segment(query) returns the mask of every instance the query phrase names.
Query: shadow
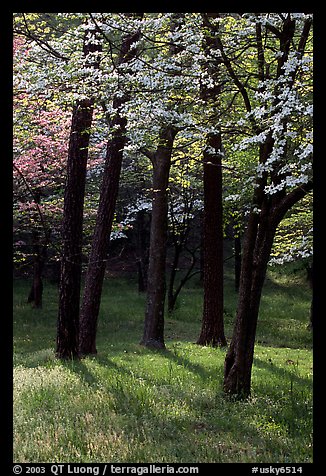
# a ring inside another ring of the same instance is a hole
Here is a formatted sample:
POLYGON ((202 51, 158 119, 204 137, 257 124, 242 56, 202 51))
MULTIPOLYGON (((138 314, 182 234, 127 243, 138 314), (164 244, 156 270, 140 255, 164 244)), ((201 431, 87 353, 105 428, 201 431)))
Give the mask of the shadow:
MULTIPOLYGON (((214 462, 225 462, 225 453, 229 452, 229 448, 217 445, 209 448, 209 442, 216 442, 219 434, 228 435, 228 445, 232 445, 234 452, 239 444, 238 437, 249 441, 254 440, 259 447, 265 447, 265 438, 256 427, 250 425, 241 415, 247 413, 248 401, 232 403, 223 398, 222 385, 214 370, 209 371, 198 364, 193 363, 185 356, 179 355, 170 350, 153 351, 163 358, 182 366, 200 377, 203 381, 202 388, 203 392, 195 396, 185 380, 183 385, 168 384, 168 380, 152 378, 114 362, 107 356, 101 355, 93 357, 94 361, 101 366, 112 369, 114 373, 112 380, 104 384, 104 389, 110 397, 106 402, 100 403, 101 407, 100 412, 112 411, 121 418, 126 426, 122 431, 127 431, 126 440, 133 441, 124 457, 128 463, 157 462, 157 458, 170 458, 170 462, 180 463, 195 458, 199 461, 214 462), (214 395, 205 391, 205 382, 213 375, 218 383, 214 395), (154 452, 149 454, 147 449, 150 441, 154 452)), ((94 389, 103 387, 103 377, 100 382, 95 373, 91 372, 85 360, 73 362, 64 362, 63 365, 70 371, 76 373, 82 382, 94 389)), ((148 353, 144 349, 142 355, 148 353)), ((149 349, 148 354, 154 353, 149 349)), ((252 461, 256 460, 253 454, 252 461)))
POLYGON ((267 362, 260 359, 254 356, 253 363, 254 367, 260 368, 268 371, 274 374, 278 377, 287 378, 290 382, 300 384, 311 387, 312 383, 310 379, 303 377, 298 376, 298 369, 295 362, 289 362, 289 368, 292 367, 297 370, 288 370, 282 367, 276 365, 271 362, 267 362))
MULTIPOLYGON (((203 380, 213 376, 216 377, 216 369, 213 369, 210 371, 202 365, 191 362, 188 358, 183 355, 180 355, 174 351, 167 349, 163 355, 166 358, 172 361, 188 370, 202 378, 203 380)), ((223 366, 222 369, 223 372, 223 366)))
POLYGON ((76 374, 81 381, 88 386, 97 388, 99 387, 98 378, 91 372, 89 370, 87 366, 82 360, 75 360, 73 361, 65 360, 61 361, 61 365, 69 371, 76 374))
MULTIPOLYGON (((278 428, 294 437, 299 430, 303 436, 308 441, 309 423, 302 397, 294 406, 290 398, 284 399, 284 404, 274 395, 267 406, 260 395, 269 395, 271 389, 260 389, 258 404, 250 401, 231 402, 223 397, 222 384, 218 369, 213 367, 207 368, 191 360, 190 349, 180 349, 176 346, 171 349, 153 351, 140 346, 126 344, 126 353, 119 345, 110 353, 99 352, 96 356, 74 361, 59 361, 61 365, 69 371, 75 373, 78 378, 91 392, 87 393, 90 409, 97 390, 104 392, 104 398, 97 399, 94 414, 96 419, 111 412, 117 418, 107 419, 103 431, 118 432, 121 436, 125 451, 123 457, 125 462, 132 463, 168 461, 172 463, 179 463, 195 460, 205 462, 230 462, 229 458, 246 458, 246 461, 256 462, 259 457, 259 451, 265 451, 267 441, 279 454, 283 454, 284 433, 277 434, 278 428), (168 367, 156 377, 155 368, 151 374, 133 364, 133 359, 147 355, 155 355, 164 361, 179 365, 201 379, 196 385, 196 392, 185 374, 180 380, 169 381, 168 367), (126 358, 117 362, 113 360, 118 354, 126 358), (279 425, 274 432, 272 424, 279 425), (210 385, 213 378, 214 386, 210 385), (104 369, 108 369, 107 375, 104 369)), ((293 379, 302 385, 310 385, 309 379, 302 378, 289 370, 268 363, 255 357, 254 365, 274 373, 279 377, 293 379)), ((80 412, 78 399, 73 411, 80 412)), ((82 453, 83 439, 78 444, 82 453)), ((264 383, 258 382, 258 387, 264 383)), ((215 351, 222 352, 222 348, 215 351)), ((80 426, 76 431, 81 431, 80 426)))

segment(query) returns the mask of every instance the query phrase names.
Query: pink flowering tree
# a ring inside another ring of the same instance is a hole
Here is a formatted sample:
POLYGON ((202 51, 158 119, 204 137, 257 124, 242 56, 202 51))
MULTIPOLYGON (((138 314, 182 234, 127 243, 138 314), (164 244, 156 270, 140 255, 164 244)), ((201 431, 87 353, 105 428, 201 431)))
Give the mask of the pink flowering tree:
MULTIPOLYGON (((35 93, 33 82, 19 74, 24 67, 29 68, 28 60, 31 46, 20 36, 14 38, 14 116, 13 169, 14 191, 14 257, 17 270, 28 274, 31 267, 33 268, 33 283, 28 300, 38 307, 42 306, 42 275, 46 261, 52 267, 57 276, 60 258, 60 228, 63 210, 63 198, 66 175, 66 167, 71 119, 71 109, 63 105, 53 93, 45 90, 35 93)), ((97 136, 89 149, 90 160, 87 165, 90 185, 90 197, 86 202, 86 224, 90 227, 95 211, 92 200, 98 177, 96 172, 100 166, 103 152, 103 141, 97 136)))

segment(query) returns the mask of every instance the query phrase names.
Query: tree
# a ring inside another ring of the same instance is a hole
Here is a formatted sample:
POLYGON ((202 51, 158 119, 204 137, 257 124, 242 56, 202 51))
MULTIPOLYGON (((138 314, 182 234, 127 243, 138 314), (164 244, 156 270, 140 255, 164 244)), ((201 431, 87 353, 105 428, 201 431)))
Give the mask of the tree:
MULTIPOLYGON (((220 131, 216 130, 207 135, 207 146, 203 154, 203 163, 204 169, 203 173, 204 195, 203 228, 202 242, 203 250, 203 269, 204 303, 201 333, 196 343, 202 345, 223 346, 227 344, 224 332, 223 305, 223 218, 222 191, 222 140, 220 131)), ((211 109, 213 117, 221 91, 220 61, 210 55, 211 50, 217 46, 214 36, 214 30, 204 34, 204 49, 207 59, 204 66, 206 74, 212 80, 209 86, 204 83, 201 88, 201 94, 204 101, 211 109)), ((204 14, 204 27, 210 26, 205 20, 204 14)))
MULTIPOLYGON (((72 122, 69 143, 67 166, 67 179, 65 188, 62 233, 63 244, 59 292, 59 306, 57 328, 57 343, 56 354, 58 358, 75 358, 79 356, 79 316, 81 273, 81 259, 83 224, 83 208, 84 202, 88 151, 93 114, 93 107, 94 99, 90 98, 78 99, 72 114, 72 122)), ((96 53, 94 60, 93 53, 99 52, 101 48, 97 41, 90 41, 89 36, 96 38, 94 31, 86 30, 83 50, 86 66, 97 69, 99 65, 99 58, 96 53)))
POLYGON ((216 151, 213 155, 210 151, 204 152, 204 203, 203 226, 203 270, 204 304, 201 333, 196 343, 203 345, 222 346, 226 346, 226 339, 224 333, 223 306, 223 223, 222 200, 222 178, 221 155, 221 138, 220 134, 214 134, 208 138, 209 147, 216 151))
POLYGON ((171 126, 161 129, 159 139, 159 144, 156 151, 153 153, 146 152, 153 164, 153 182, 152 187, 153 191, 150 242, 147 293, 147 300, 144 325, 144 330, 141 344, 147 347, 154 348, 165 348, 164 339, 164 309, 166 289, 165 271, 166 265, 167 235, 168 195, 167 193, 173 143, 177 130, 171 126))
MULTIPOLYGON (((122 156, 152 174, 152 211, 149 276, 143 344, 164 349, 164 321, 167 224, 173 217, 167 213, 169 198, 173 214, 176 201, 169 189, 184 164, 190 166, 204 158, 205 210, 204 246, 207 266, 203 315, 214 316, 223 299, 221 285, 222 272, 221 237, 221 174, 223 169, 224 214, 230 216, 234 225, 245 229, 242 247, 242 259, 238 306, 234 332, 225 363, 224 389, 231 395, 247 396, 250 392, 250 377, 261 292, 271 253, 281 255, 277 237, 285 244, 282 229, 297 228, 294 218, 302 217, 296 205, 312 190, 312 134, 311 15, 296 13, 241 14, 149 13, 140 18, 137 14, 17 14, 17 29, 23 34, 30 49, 28 63, 15 64, 15 80, 18 84, 15 139, 15 218, 17 251, 25 238, 35 259, 35 277, 39 272, 44 242, 40 227, 43 216, 53 235, 57 227, 50 215, 53 194, 60 211, 63 161, 54 162, 54 156, 62 157, 66 143, 57 147, 55 128, 42 126, 43 119, 55 111, 65 117, 65 135, 69 136, 66 124, 67 112, 73 104, 73 122, 69 143, 69 162, 64 225, 64 266, 62 286, 73 286, 74 308, 60 330, 61 335, 70 333, 69 342, 61 346, 68 357, 77 352, 78 310, 82 240, 89 246, 90 229, 82 235, 82 215, 86 169, 85 160, 91 142, 107 143, 105 170, 99 165, 90 176, 86 215, 95 209, 99 179, 103 173, 99 210, 87 272, 83 306, 89 320, 81 325, 80 334, 87 346, 85 353, 96 352, 95 335, 108 244, 115 213, 122 156), (92 107, 103 120, 90 128, 92 107), (82 46, 92 45, 95 31, 94 49, 86 58, 82 46), (55 184, 42 185, 42 171, 46 180, 53 174, 55 184), (101 46, 103 50, 98 68, 94 66, 101 46), (43 109, 38 121, 30 116, 43 109), (220 298, 214 301, 219 288, 220 298), (76 164, 78 153, 82 161, 76 164)), ((145 180, 138 187, 136 196, 131 186, 129 210, 150 194, 145 180)), ((203 326, 206 342, 216 343, 216 328, 203 326)), ((170 282, 170 297, 175 298, 174 280, 179 251, 178 244, 170 282)), ((308 243, 307 235, 302 232, 302 243, 308 243)), ((64 298, 68 305, 69 294, 66 287, 64 298)))
MULTIPOLYGON (((96 222, 85 280, 85 284, 80 319, 80 337, 79 350, 82 355, 93 354, 97 353, 96 344, 96 333, 103 281, 105 272, 108 243, 115 211, 124 146, 126 141, 126 118, 121 111, 122 106, 128 101, 129 95, 125 92, 118 90, 113 101, 113 116, 110 121, 110 126, 112 137, 108 141, 98 209, 96 222)), ((138 28, 129 32, 123 37, 119 51, 119 55, 116 67, 118 71, 128 64, 137 54, 135 43, 139 40, 141 32, 138 28)), ((134 17, 140 19, 143 14, 138 14, 134 17)))
POLYGON ((147 294, 143 336, 140 344, 150 348, 165 349, 164 334, 164 314, 166 290, 166 266, 168 219, 168 186, 174 140, 180 129, 176 124, 177 120, 173 115, 179 109, 175 106, 181 102, 179 110, 183 111, 184 104, 175 94, 173 79, 180 76, 180 64, 178 64, 178 54, 182 52, 183 48, 172 40, 180 31, 184 22, 184 14, 172 14, 168 21, 169 36, 167 40, 168 46, 165 67, 169 66, 167 78, 171 77, 171 89, 166 98, 162 100, 163 106, 162 123, 159 127, 158 138, 158 144, 155 152, 142 148, 143 153, 149 157, 153 165, 152 200, 152 209, 150 239, 147 294))
POLYGON ((252 141, 259 144, 259 162, 255 179, 252 206, 245 231, 238 305, 235 325, 231 343, 225 361, 224 390, 228 394, 242 398, 250 395, 251 377, 255 338, 261 294, 271 250, 277 226, 288 211, 312 189, 311 168, 312 155, 310 126, 308 118, 311 114, 309 74, 307 78, 306 88, 303 87, 303 71, 309 71, 309 59, 306 55, 306 47, 309 40, 312 22, 311 17, 300 14, 273 15, 274 22, 263 16, 248 16, 250 26, 255 33, 259 84, 256 97, 262 101, 256 109, 252 109, 247 91, 237 75, 221 44, 221 53, 227 70, 239 88, 246 105, 249 118, 256 134, 247 143, 252 141), (279 46, 273 80, 270 65, 262 47, 262 26, 266 27, 265 38, 271 33, 275 36, 279 46), (304 120, 300 123, 297 112, 302 110, 304 120), (297 142, 298 130, 304 137, 297 142), (259 118, 263 128, 256 125, 259 118), (291 167, 291 160, 295 162, 297 167, 291 167))
POLYGON ((78 102, 73 111, 67 166, 67 180, 65 188, 62 233, 62 239, 63 243, 59 292, 59 306, 57 330, 57 344, 56 353, 59 358, 73 358, 79 356, 79 345, 78 341, 79 329, 79 310, 81 275, 81 258, 82 236, 83 210, 85 187, 86 167, 88 154, 89 132, 91 126, 93 109, 91 101, 86 99, 78 102))
POLYGON ((169 241, 172 246, 172 259, 169 280, 167 289, 168 307, 168 312, 173 313, 179 294, 188 280, 200 272, 195 267, 198 259, 197 254, 200 244, 197 239, 198 233, 198 216, 202 209, 201 190, 198 186, 197 173, 197 169, 188 159, 184 165, 179 159, 179 161, 174 160, 174 164, 172 177, 170 181, 169 205, 169 241), (178 284, 176 285, 177 272, 182 258, 189 262, 187 270, 179 280, 178 284))
POLYGON ((45 93, 34 96, 32 90, 28 85, 26 78, 31 65, 29 56, 32 48, 24 37, 14 36, 14 141, 13 145, 14 155, 13 169, 14 189, 14 238, 15 252, 14 259, 20 271, 27 270, 31 263, 33 267, 32 285, 28 298, 35 308, 42 308, 43 270, 48 259, 56 260, 58 257, 56 229, 62 209, 61 204, 60 191, 64 181, 64 164, 66 159, 67 147, 66 143, 69 131, 70 114, 50 101, 45 93))

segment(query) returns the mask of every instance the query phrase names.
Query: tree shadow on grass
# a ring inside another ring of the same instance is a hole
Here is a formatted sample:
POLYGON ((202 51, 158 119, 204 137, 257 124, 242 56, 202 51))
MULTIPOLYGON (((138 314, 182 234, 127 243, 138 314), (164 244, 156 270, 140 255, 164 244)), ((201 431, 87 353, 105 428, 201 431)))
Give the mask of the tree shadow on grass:
MULTIPOLYGON (((233 405, 219 396, 215 398, 209 393, 205 394, 204 380, 210 378, 212 374, 208 371, 203 372, 202 366, 192 363, 185 357, 177 356, 171 352, 159 352, 162 357, 170 359, 179 365, 187 366, 190 371, 194 372, 203 379, 202 394, 195 398, 185 380, 184 386, 176 385, 167 385, 164 380, 155 380, 148 376, 136 372, 103 356, 95 359, 97 363, 104 367, 114 370, 115 375, 111 382, 105 383, 105 389, 113 400, 111 408, 115 413, 123 418, 123 431, 126 435, 126 439, 133 442, 125 461, 132 462, 149 462, 148 458, 152 458, 152 462, 157 462, 157 455, 160 454, 161 461, 178 462, 186 462, 190 457, 201 458, 207 458, 207 462, 221 462, 230 457, 223 453, 234 452, 238 441, 239 435, 243 435, 247 441, 255 440, 259 446, 264 446, 264 441, 256 428, 247 424, 233 405), (219 438, 223 440, 226 434, 231 448, 218 445, 219 438), (150 441, 153 445, 154 451, 152 457, 148 447, 150 441), (207 449, 207 441, 212 443, 212 447, 207 449)), ((81 360, 73 364, 69 363, 64 363, 68 370, 76 373, 82 382, 91 388, 103 388, 103 380, 91 371, 86 361, 81 360)), ((241 404, 237 403, 237 410, 242 408, 241 404)))
MULTIPOLYGON (((112 424, 114 430, 123 435, 123 444, 129 448, 124 454, 125 462, 173 462, 180 463, 189 461, 212 462, 228 462, 243 458, 246 462, 259 460, 259 453, 264 454, 268 445, 272 445, 279 461, 288 449, 282 437, 268 431, 267 437, 255 420, 268 424, 272 409, 275 422, 283 426, 288 425, 291 435, 300 430, 306 440, 309 427, 308 418, 299 414, 305 410, 303 399, 298 408, 291 409, 291 398, 284 399, 285 408, 280 407, 274 388, 258 381, 259 395, 271 395, 275 405, 274 410, 260 402, 259 406, 249 402, 231 402, 222 397, 222 380, 213 367, 207 368, 192 360, 188 349, 176 348, 160 351, 138 348, 139 357, 154 355, 162 362, 164 371, 155 379, 155 369, 146 375, 141 366, 133 365, 132 359, 138 358, 134 353, 136 346, 128 346, 125 351, 115 347, 111 354, 100 352, 97 356, 76 361, 64 361, 60 363, 67 371, 75 373, 82 385, 88 388, 87 397, 96 399, 97 390, 108 394, 108 398, 98 399, 96 405, 97 419, 109 412, 113 412, 118 418, 107 419, 108 432, 112 424), (168 366, 164 362, 171 362, 175 371, 179 365, 181 371, 186 370, 200 378, 193 381, 197 390, 192 390, 190 373, 188 381, 184 372, 181 379, 169 381, 168 366), (216 381, 215 389, 210 385, 212 378, 216 381), (121 353, 122 360, 116 360, 121 353)), ((303 378, 296 374, 294 368, 287 370, 255 357, 254 366, 273 373, 278 378, 292 380, 298 384, 298 393, 303 386, 310 384, 309 379, 303 378)), ((76 401, 76 412, 81 410, 76 401)))
POLYGON ((254 356, 254 367, 260 368, 272 373, 276 376, 282 379, 286 378, 290 382, 306 386, 310 388, 312 387, 312 383, 310 379, 299 375, 299 365, 295 362, 291 360, 286 361, 289 368, 289 370, 279 366, 270 361, 264 361, 254 356))

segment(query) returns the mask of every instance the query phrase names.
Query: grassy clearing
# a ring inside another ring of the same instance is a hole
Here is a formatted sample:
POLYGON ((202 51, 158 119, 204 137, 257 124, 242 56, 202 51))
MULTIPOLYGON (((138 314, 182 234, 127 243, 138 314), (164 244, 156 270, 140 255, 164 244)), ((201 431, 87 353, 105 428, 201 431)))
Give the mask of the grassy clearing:
MULTIPOLYGON (((137 294, 133 280, 107 280, 103 294, 98 334, 98 356, 73 362, 60 362, 54 358, 57 306, 56 288, 46 284, 43 310, 33 310, 25 302, 29 285, 24 281, 16 282, 14 308, 14 448, 15 462, 178 462, 271 462, 300 463, 312 461, 312 368, 311 335, 307 328, 310 292, 301 278, 272 272, 266 283, 258 330, 252 379, 252 398, 245 402, 231 402, 223 397, 222 384, 225 350, 200 347, 194 344, 200 329, 202 298, 201 289, 193 285, 184 290, 180 297, 179 307, 166 321, 166 352, 149 351, 138 344, 142 334, 144 297, 137 294)), ((236 298, 231 283, 226 275, 225 317, 227 337, 231 338, 236 298)))

